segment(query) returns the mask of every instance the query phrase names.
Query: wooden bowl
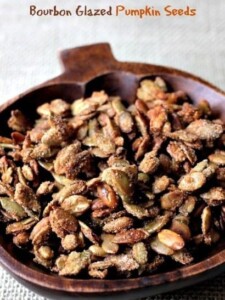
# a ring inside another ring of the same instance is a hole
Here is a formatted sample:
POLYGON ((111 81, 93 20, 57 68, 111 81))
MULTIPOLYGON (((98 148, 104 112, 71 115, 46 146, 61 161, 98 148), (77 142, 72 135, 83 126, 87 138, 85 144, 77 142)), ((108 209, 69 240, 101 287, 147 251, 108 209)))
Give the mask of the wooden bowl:
MULTIPOLYGON (((10 114, 10 110, 17 108, 21 109, 31 117, 36 115, 36 106, 56 98, 62 98, 70 102, 77 98, 88 95, 95 90, 105 90, 112 95, 118 95, 130 102, 135 101, 135 91, 141 79, 153 77, 157 75, 161 75, 174 90, 183 90, 192 98, 195 103, 204 98, 209 101, 213 109, 219 113, 225 122, 225 93, 209 83, 197 77, 182 71, 166 67, 137 63, 119 62, 114 58, 108 44, 97 44, 61 51, 60 57, 65 69, 63 74, 20 95, 9 101, 0 107, 0 134, 7 134, 6 121, 10 114)), ((103 298, 114 299, 118 296, 122 296, 128 299, 134 299, 174 290, 183 287, 195 284, 225 271, 225 239, 214 247, 212 251, 203 256, 201 261, 163 273, 131 279, 100 280, 90 279, 73 279, 61 277, 50 273, 33 263, 31 257, 21 250, 15 248, 10 240, 2 233, 0 237, 0 263, 7 270, 20 282, 32 290, 46 297, 57 299, 96 299, 103 298)))

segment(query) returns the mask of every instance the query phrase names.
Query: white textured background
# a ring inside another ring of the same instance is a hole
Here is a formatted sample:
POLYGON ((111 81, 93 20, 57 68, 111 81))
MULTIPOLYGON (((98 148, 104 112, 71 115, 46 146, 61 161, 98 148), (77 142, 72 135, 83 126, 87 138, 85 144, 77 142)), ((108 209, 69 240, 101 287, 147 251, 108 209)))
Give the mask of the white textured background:
MULTIPOLYGON (((225 5, 224 0, 151 0, 68 0, 64 1, 54 0, 0 0, 0 103, 35 85, 60 74, 60 67, 57 58, 57 52, 61 49, 73 47, 80 45, 106 41, 111 43, 115 55, 119 60, 138 61, 173 66, 196 74, 210 81, 225 90, 225 5), (142 7, 148 4, 160 8, 171 3, 176 8, 188 5, 197 8, 197 17, 148 17, 141 19, 130 17, 35 17, 29 16, 29 7, 32 3, 40 8, 51 8, 54 4, 61 8, 71 9, 80 4, 92 7, 100 7, 121 4, 131 8, 142 7)), ((213 281, 184 291, 153 298, 159 300, 167 299, 171 300, 204 299, 220 300, 225 299, 225 275, 213 281)), ((0 300, 43 300, 18 284, 0 268, 0 300)))

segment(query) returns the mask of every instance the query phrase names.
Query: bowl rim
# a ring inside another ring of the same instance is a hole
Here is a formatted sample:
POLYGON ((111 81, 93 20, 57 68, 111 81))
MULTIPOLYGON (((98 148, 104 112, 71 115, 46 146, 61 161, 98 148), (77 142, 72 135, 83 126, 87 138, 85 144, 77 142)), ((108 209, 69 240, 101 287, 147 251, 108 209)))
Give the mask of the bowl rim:
MULTIPOLYGON (((181 267, 174 270, 157 274, 140 277, 124 279, 81 279, 61 277, 52 273, 49 275, 25 265, 9 254, 9 253, 0 243, 0 264, 13 275, 31 284, 54 291, 85 294, 111 293, 126 292, 136 290, 146 287, 152 288, 155 286, 172 283, 176 281, 184 281, 196 276, 204 274, 208 271, 213 270, 218 267, 225 265, 225 249, 222 250, 199 262, 186 266, 181 267)), ((183 77, 187 80, 192 80, 208 87, 225 99, 225 92, 203 79, 190 73, 177 69, 165 66, 145 64, 146 63, 128 63, 154 67, 157 71, 148 73, 135 75, 139 77, 174 75, 183 77)), ((60 81, 50 80, 33 88, 30 89, 6 102, 0 106, 0 114, 8 107, 30 93, 42 88, 54 85, 63 84, 82 84, 79 82, 72 82, 61 77, 60 81)), ((94 77, 99 77, 113 72, 107 72, 94 77)), ((120 72, 125 70, 121 69, 122 70, 114 70, 120 72)), ((95 78, 91 78, 86 83, 93 79, 95 78)), ((132 74, 134 73, 129 71, 127 72, 132 74)))
POLYGON ((213 255, 199 262, 184 266, 171 271, 140 277, 124 279, 80 279, 63 277, 53 274, 46 274, 27 266, 9 254, 7 250, 0 244, 0 264, 13 275, 17 277, 42 288, 46 288, 55 291, 74 293, 92 294, 113 292, 114 293, 130 291, 148 287, 151 288, 165 284, 173 283, 176 281, 184 281, 196 276, 201 275, 223 265, 225 268, 225 249, 224 249, 213 255))

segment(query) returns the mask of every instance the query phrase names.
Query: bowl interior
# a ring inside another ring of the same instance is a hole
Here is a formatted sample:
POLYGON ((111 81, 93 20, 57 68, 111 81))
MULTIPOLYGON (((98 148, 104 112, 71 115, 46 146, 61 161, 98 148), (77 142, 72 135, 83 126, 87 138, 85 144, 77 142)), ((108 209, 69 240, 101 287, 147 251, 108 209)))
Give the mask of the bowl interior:
MULTIPOLYGON (((57 98, 61 98, 71 103, 71 102, 84 96, 89 96, 94 91, 104 90, 110 95, 118 95, 131 104, 135 99, 135 93, 140 81, 146 78, 153 78, 152 75, 136 76, 133 74, 121 71, 122 72, 115 72, 97 77, 85 84, 71 84, 65 83, 46 86, 35 90, 18 99, 6 108, 2 107, 0 109, 0 135, 7 135, 7 121, 10 115, 10 111, 14 109, 20 109, 31 119, 36 118, 36 109, 39 105, 57 98)), ((157 74, 165 79, 170 88, 176 90, 183 90, 188 94, 195 104, 204 99, 208 100, 215 112, 225 121, 225 96, 212 88, 211 86, 200 82, 194 79, 181 76, 175 74, 163 73, 165 74, 157 74)), ((32 256, 21 250, 16 249, 10 241, 9 237, 4 236, 4 229, 1 229, 0 242, 1 246, 14 258, 18 261, 34 270, 37 270, 45 274, 50 274, 50 273, 43 268, 33 263, 32 256)), ((218 253, 224 248, 225 239, 212 250, 200 257, 200 260, 209 258, 218 253)), ((170 281, 169 276, 165 276, 166 280, 170 281)), ((177 270, 183 270, 187 267, 182 267, 177 270)), ((51 276, 57 278, 57 275, 51 274, 51 276)), ((148 285, 152 281, 148 280, 148 285)), ((152 277, 148 275, 149 280, 152 277)), ((121 290, 124 288, 121 285, 121 290)), ((151 275, 155 277, 156 275, 151 275)))

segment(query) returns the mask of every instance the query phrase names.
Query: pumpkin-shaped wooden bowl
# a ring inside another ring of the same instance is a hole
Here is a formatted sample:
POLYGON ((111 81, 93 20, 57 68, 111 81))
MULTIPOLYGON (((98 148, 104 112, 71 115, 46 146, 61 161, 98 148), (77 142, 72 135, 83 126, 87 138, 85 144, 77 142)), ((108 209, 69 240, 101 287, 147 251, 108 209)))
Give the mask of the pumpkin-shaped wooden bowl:
MULTIPOLYGON (((214 110, 218 112, 225 122, 225 93, 202 79, 182 71, 166 67, 140 63, 118 62, 113 56, 109 44, 98 44, 62 51, 60 55, 65 70, 63 74, 20 95, 2 105, 0 109, 0 135, 7 135, 6 122, 12 109, 21 109, 31 117, 36 115, 36 106, 56 98, 62 98, 70 102, 77 98, 88 95, 93 91, 104 90, 111 95, 119 95, 124 99, 130 102, 135 101, 135 91, 141 79, 153 77, 157 75, 161 75, 174 90, 183 90, 192 98, 195 103, 204 98, 208 100, 214 110)), ((173 270, 153 275, 129 279, 100 280, 90 279, 75 279, 60 277, 45 270, 33 263, 32 258, 25 252, 14 247, 8 238, 4 236, 4 232, 0 228, 0 263, 7 270, 20 282, 34 291, 44 296, 55 299, 96 299, 103 298, 114 299, 119 296, 134 299, 164 292, 195 284, 225 271, 225 240, 214 246, 212 251, 203 255, 199 262, 173 270)))

